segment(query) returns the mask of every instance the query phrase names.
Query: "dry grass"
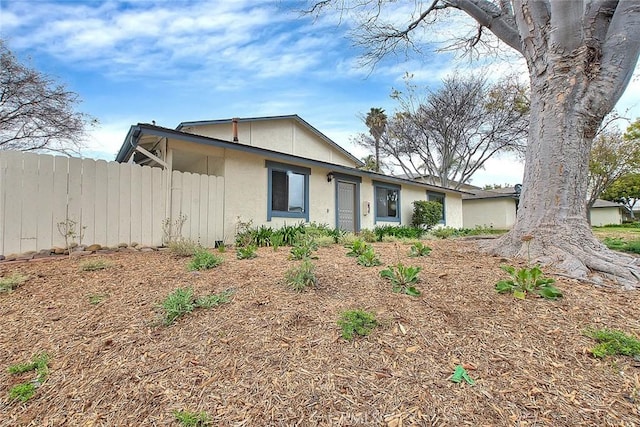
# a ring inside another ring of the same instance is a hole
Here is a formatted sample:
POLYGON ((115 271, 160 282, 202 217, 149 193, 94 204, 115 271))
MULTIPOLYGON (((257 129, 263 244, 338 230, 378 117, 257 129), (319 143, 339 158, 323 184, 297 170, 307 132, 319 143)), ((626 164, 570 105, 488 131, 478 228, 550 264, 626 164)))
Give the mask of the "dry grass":
POLYGON ((408 258, 409 246, 389 243, 373 244, 384 265, 373 268, 361 267, 339 246, 318 249, 316 261, 317 286, 304 293, 296 293, 284 285, 285 272, 300 261, 287 260, 287 250, 258 249, 258 258, 238 261, 232 252, 222 254, 226 261, 214 270, 187 272, 187 261, 163 252, 107 255, 114 268, 92 272, 80 272, 78 259, 0 265, 1 276, 17 272, 33 278, 11 294, 0 294, 0 426, 177 426, 173 413, 182 410, 207 413, 215 426, 371 426, 464 426, 640 426, 640 369, 631 357, 593 358, 587 350, 596 344, 582 333, 586 327, 618 329, 640 336, 639 294, 593 287, 556 277, 565 297, 557 302, 531 298, 521 301, 493 292, 494 283, 505 275, 498 266, 506 261, 478 253, 472 241, 429 241, 433 251, 429 257, 408 258), (198 296, 235 289, 231 302, 209 310, 197 310, 168 327, 161 326, 158 304, 178 287, 192 287, 198 296), (43 351, 51 355, 49 377, 27 404, 8 402, 8 390, 17 380, 5 368, 43 351), (377 275, 382 267, 399 262, 422 267, 419 298, 391 293, 391 285, 377 275), (336 323, 341 313, 352 308, 374 312, 380 324, 370 335, 345 342, 336 323), (455 384, 448 379, 458 364, 464 364, 477 385, 455 384), (110 295, 98 305, 91 305, 89 295, 110 295))

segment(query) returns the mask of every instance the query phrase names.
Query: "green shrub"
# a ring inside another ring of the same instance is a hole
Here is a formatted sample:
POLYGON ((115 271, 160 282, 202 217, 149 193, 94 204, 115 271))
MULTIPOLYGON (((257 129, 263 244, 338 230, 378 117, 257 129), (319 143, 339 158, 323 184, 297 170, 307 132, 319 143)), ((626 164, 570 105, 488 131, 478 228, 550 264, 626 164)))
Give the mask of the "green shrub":
POLYGON ((610 330, 605 328, 605 329, 594 330, 590 329, 583 331, 585 335, 596 340, 599 344, 590 351, 595 357, 602 358, 606 356, 611 355, 640 356, 640 340, 634 337, 617 330, 610 330))
POLYGON ((506 280, 502 280, 496 283, 495 288, 498 293, 511 293, 517 298, 522 299, 526 298, 527 293, 534 293, 546 299, 554 300, 562 297, 561 291, 554 287, 555 280, 551 278, 545 278, 539 266, 537 265, 531 268, 522 268, 517 270, 512 266, 501 266, 501 269, 510 275, 512 279, 506 280))
POLYGON ((171 324, 181 317, 192 312, 195 308, 203 308, 207 309, 229 302, 232 291, 228 290, 221 293, 195 298, 193 288, 178 288, 164 299, 159 306, 164 310, 163 323, 167 326, 171 324))
POLYGON ((263 225, 258 228, 252 231, 252 244, 256 245, 259 247, 271 246, 271 238, 274 232, 272 228, 263 225))
POLYGON ((369 247, 357 257, 357 263, 366 267, 371 267, 380 265, 381 263, 379 259, 375 253, 373 247, 369 247))
POLYGON ((212 425, 212 421, 205 411, 199 412, 192 412, 182 410, 184 411, 174 411, 173 414, 176 420, 184 427, 206 427, 212 425))
POLYGON ((309 287, 317 285, 317 279, 315 275, 315 265, 308 259, 304 259, 302 263, 288 270, 285 277, 287 285, 295 291, 300 292, 304 291, 309 287))
POLYGON ((283 237, 283 244, 289 246, 294 245, 299 239, 301 235, 305 234, 305 228, 304 223, 300 223, 294 226, 285 224, 284 226, 280 228, 279 233, 281 233, 283 237))
POLYGON ((20 286, 27 281, 29 277, 25 275, 18 273, 12 273, 10 276, 0 278, 0 293, 5 292, 10 292, 14 290, 20 286))
POLYGON ((361 239, 359 238, 355 240, 349 245, 345 245, 350 251, 345 255, 352 257, 357 257, 363 254, 369 247, 369 245, 361 239))
POLYGON ((604 243, 609 249, 616 250, 624 250, 626 243, 622 238, 612 237, 605 237, 603 241, 603 245, 604 243))
POLYGON ((440 202, 419 200, 413 202, 413 206, 412 225, 415 227, 424 228, 428 230, 437 224, 442 220, 442 211, 443 207, 440 202))
POLYGON ((382 226, 375 226, 374 231, 377 237, 377 241, 382 241, 384 236, 391 236, 396 237, 402 239, 404 238, 417 240, 421 238, 424 233, 423 229, 415 227, 403 226, 399 226, 386 225, 382 226))
POLYGON ((192 259, 188 265, 188 271, 205 270, 210 269, 216 267, 222 263, 223 259, 213 254, 205 249, 200 249, 194 254, 192 259))
POLYGON ((421 270, 421 267, 416 267, 404 266, 401 262, 394 266, 388 266, 388 268, 381 271, 380 276, 391 281, 393 288, 393 292, 402 293, 412 296, 419 296, 420 292, 413 286, 419 279, 418 275, 421 270))
POLYGON ((313 257, 312 256, 312 252, 317 250, 318 246, 313 237, 309 236, 301 236, 291 249, 290 252, 290 259, 301 260, 313 257))
POLYGON ((320 247, 329 247, 335 244, 335 240, 333 237, 329 236, 320 236, 315 238, 315 241, 319 248, 320 247))
POLYGON ((283 245, 284 241, 283 234, 279 231, 272 233, 271 240, 271 244, 273 248, 274 251, 276 251, 283 245))
POLYGON ((342 329, 342 337, 347 340, 353 339, 354 335, 365 336, 369 335, 378 324, 374 314, 368 312, 363 310, 358 309, 356 310, 348 310, 341 313, 340 318, 337 322, 338 326, 342 329))
POLYGON ((366 229, 362 229, 358 234, 359 238, 363 240, 368 243, 372 243, 378 241, 378 238, 376 234, 373 230, 366 229))
POLYGON ((236 251, 236 258, 241 260, 244 259, 249 259, 257 257, 256 251, 257 247, 253 245, 249 245, 245 247, 238 247, 236 251))
POLYGON ((169 251, 175 256, 182 257, 189 257, 195 255, 198 251, 203 249, 201 245, 189 239, 179 238, 181 239, 171 240, 168 244, 169 251))
POLYGON ((412 257, 417 257, 428 256, 430 253, 432 249, 421 242, 416 242, 411 246, 409 256, 412 257))
POLYGON ((82 271, 96 271, 106 269, 110 267, 111 263, 103 259, 90 259, 92 260, 87 260, 79 264, 82 271))

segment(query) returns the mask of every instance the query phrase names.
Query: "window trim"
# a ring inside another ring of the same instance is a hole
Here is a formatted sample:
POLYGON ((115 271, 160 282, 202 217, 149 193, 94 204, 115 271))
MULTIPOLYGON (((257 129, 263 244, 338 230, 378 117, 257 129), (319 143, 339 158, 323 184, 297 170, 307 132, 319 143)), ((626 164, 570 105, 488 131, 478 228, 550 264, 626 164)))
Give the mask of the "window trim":
POLYGON ((394 222, 401 223, 401 186, 384 182, 376 181, 372 181, 374 188, 374 223, 381 222, 394 222), (396 216, 392 217, 388 216, 379 216, 378 211, 377 194, 378 188, 382 188, 388 190, 393 190, 397 191, 398 196, 397 201, 396 212, 396 216))
POLYGON ((311 173, 311 169, 309 168, 272 161, 267 160, 264 162, 268 172, 267 195, 267 221, 271 221, 273 217, 292 218, 300 218, 305 220, 305 222, 309 222, 309 181, 311 173), (272 181, 272 171, 285 172, 291 172, 303 175, 304 177, 304 212, 298 212, 278 211, 272 209, 272 198, 273 194, 272 181))
POLYGON ((446 193, 443 193, 431 191, 426 191, 427 197, 427 201, 436 201, 440 202, 440 200, 430 200, 430 196, 434 196, 441 197, 442 199, 442 218, 439 222, 439 224, 447 225, 446 224, 446 193))

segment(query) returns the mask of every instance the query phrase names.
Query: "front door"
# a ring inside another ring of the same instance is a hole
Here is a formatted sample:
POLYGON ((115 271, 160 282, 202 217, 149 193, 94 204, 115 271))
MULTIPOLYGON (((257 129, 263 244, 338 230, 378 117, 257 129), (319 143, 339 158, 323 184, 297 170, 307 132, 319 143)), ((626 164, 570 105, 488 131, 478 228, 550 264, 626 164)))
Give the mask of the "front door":
POLYGON ((338 228, 348 232, 357 232, 357 222, 358 212, 356 198, 356 183, 341 181, 337 181, 337 210, 338 228))

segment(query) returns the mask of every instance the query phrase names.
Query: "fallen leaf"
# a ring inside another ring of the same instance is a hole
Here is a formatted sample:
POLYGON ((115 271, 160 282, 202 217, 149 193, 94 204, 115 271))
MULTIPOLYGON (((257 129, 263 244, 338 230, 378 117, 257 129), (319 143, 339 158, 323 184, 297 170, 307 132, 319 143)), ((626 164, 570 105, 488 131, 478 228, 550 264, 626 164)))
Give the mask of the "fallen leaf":
POLYGON ((404 336, 406 333, 406 328, 400 323, 398 323, 400 330, 404 336))
POLYGON ((405 349, 407 350, 404 350, 408 353, 413 353, 418 351, 419 350, 419 346, 411 346, 405 349))

